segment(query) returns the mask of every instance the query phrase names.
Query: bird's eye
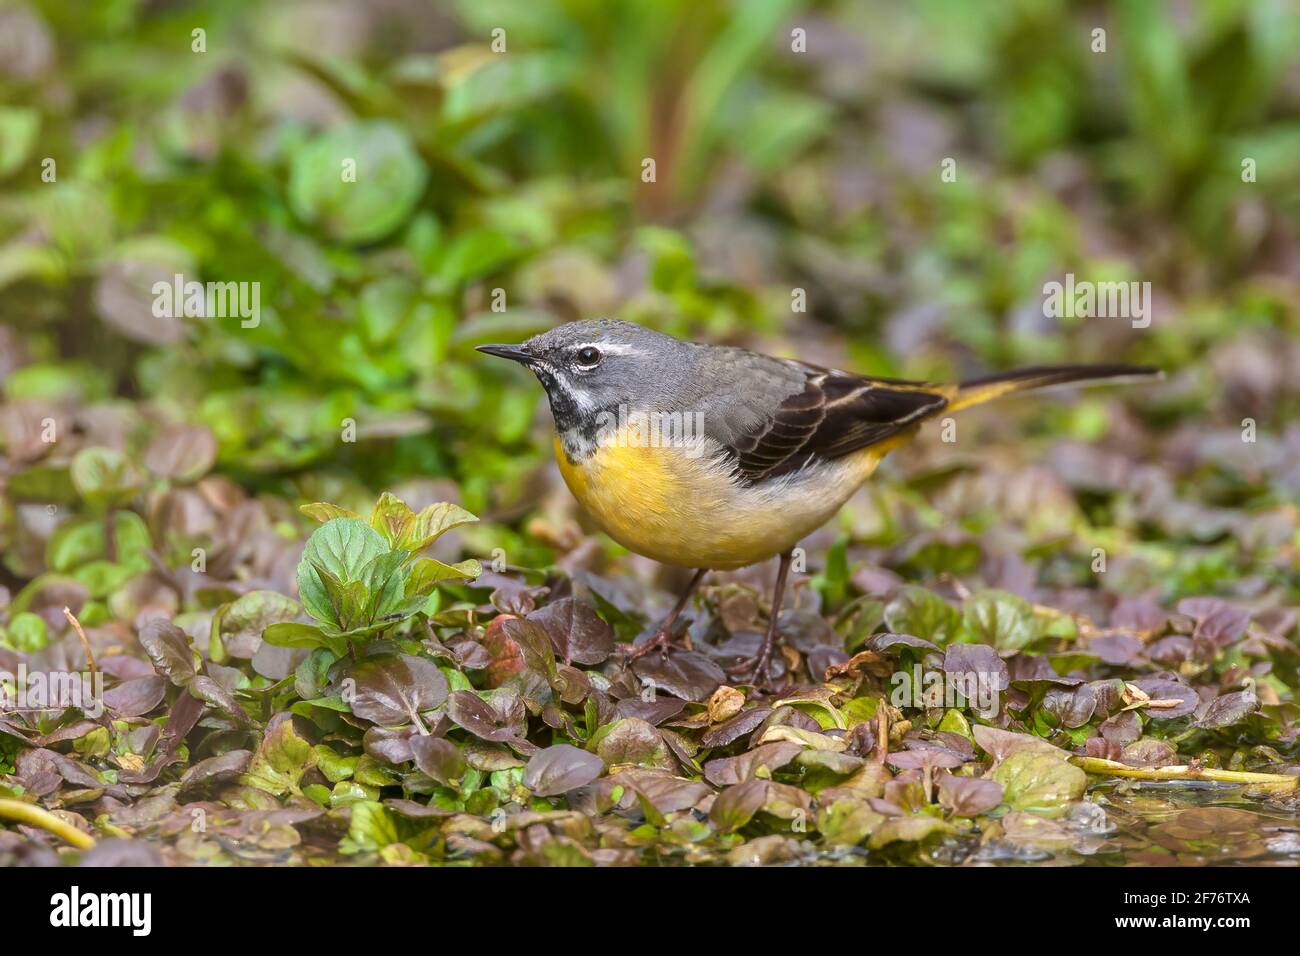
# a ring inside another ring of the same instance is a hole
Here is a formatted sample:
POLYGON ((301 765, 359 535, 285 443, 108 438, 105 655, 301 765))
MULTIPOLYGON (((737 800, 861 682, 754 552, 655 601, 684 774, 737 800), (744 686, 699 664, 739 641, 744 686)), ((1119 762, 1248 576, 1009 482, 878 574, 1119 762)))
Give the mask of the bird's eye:
POLYGON ((597 348, 590 346, 585 346, 577 352, 576 359, 579 366, 588 369, 593 368, 601 361, 601 353, 597 348))

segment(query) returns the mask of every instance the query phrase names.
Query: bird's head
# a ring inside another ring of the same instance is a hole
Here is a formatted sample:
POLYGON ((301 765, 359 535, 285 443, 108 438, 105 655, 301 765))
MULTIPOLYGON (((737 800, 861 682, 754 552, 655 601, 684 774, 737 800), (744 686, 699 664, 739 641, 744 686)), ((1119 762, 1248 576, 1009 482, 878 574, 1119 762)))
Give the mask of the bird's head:
POLYGON ((479 351, 521 363, 534 372, 548 395, 557 430, 562 433, 591 421, 599 412, 616 410, 621 404, 637 411, 654 407, 672 393, 688 368, 694 346, 635 324, 616 320, 588 320, 564 324, 532 338, 520 345, 479 345, 479 351))

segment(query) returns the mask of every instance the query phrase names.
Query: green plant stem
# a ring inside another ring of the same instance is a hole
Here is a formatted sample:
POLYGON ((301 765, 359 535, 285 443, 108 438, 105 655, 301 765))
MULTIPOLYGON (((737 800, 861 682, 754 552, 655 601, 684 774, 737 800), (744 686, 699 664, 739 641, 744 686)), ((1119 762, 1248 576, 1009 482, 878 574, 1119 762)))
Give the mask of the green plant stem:
POLYGON ((1171 766, 1155 768, 1138 768, 1102 758, 1072 756, 1069 761, 1089 773, 1147 780, 1164 781, 1196 780, 1273 787, 1280 789, 1293 789, 1300 785, 1300 777, 1265 773, 1227 770, 1212 768, 1194 768, 1187 766, 1171 766))
POLYGON ((94 838, 46 810, 36 805, 13 799, 0 799, 0 818, 12 820, 48 830, 79 849, 89 849, 95 846, 96 842, 94 838))

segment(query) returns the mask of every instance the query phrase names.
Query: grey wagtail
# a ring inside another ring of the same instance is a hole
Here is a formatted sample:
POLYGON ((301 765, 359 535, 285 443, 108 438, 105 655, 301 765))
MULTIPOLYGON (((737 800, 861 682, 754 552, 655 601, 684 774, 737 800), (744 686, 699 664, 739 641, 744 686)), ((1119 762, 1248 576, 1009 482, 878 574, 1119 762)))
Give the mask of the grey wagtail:
POLYGON ((477 350, 524 364, 538 377, 548 397, 555 425, 554 448, 561 473, 572 494, 608 535, 631 551, 664 563, 696 570, 688 588, 652 639, 632 652, 635 659, 654 647, 666 652, 676 619, 708 570, 730 570, 780 556, 767 631, 753 671, 754 680, 766 679, 793 547, 827 521, 870 476, 887 453, 913 438, 924 421, 1012 393, 1068 383, 1157 377, 1155 369, 1116 364, 1024 368, 954 385, 867 377, 737 348, 689 343, 625 321, 593 320, 566 323, 518 345, 480 345, 477 350))

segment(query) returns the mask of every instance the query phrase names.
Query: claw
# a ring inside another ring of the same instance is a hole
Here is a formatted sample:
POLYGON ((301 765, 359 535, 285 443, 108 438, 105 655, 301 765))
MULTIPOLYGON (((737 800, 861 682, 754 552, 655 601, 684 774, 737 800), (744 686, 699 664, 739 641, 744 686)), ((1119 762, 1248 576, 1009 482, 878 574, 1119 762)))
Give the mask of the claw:
POLYGON ((670 636, 665 630, 660 630, 651 638, 642 644, 631 649, 626 662, 629 665, 640 659, 655 650, 659 650, 665 656, 672 645, 670 636))
POLYGON ((629 666, 653 650, 658 649, 665 657, 672 644, 672 630, 679 616, 694 592, 707 573, 706 569, 697 569, 688 586, 669 615, 652 638, 629 651, 625 666, 629 666))
POLYGON ((771 671, 772 657, 772 650, 769 645, 753 657, 743 659, 728 667, 723 668, 729 677, 735 677, 755 686, 764 686, 769 684, 773 677, 771 671))

